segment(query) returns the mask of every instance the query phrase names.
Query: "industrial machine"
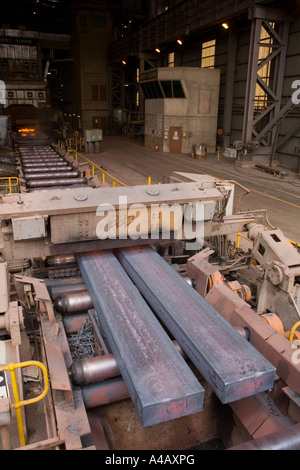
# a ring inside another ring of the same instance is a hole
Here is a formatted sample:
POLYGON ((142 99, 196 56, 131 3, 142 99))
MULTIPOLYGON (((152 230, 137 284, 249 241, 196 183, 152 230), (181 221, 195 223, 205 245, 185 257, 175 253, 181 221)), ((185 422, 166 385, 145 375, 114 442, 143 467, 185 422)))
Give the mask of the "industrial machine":
POLYGON ((0 288, 0 432, 2 449, 25 449, 180 450, 209 448, 220 449, 300 449, 300 360, 298 327, 300 323, 300 254, 279 229, 268 226, 264 210, 240 212, 234 209, 235 183, 206 175, 172 174, 160 185, 128 187, 109 187, 93 184, 93 180, 53 145, 41 146, 19 143, 16 154, 22 184, 20 193, 2 196, 0 206, 0 288))

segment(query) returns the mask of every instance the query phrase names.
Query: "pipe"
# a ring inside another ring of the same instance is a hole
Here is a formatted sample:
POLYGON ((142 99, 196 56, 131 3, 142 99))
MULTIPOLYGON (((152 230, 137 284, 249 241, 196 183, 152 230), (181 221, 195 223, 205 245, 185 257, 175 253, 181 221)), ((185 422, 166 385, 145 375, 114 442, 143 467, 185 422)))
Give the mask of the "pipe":
POLYGON ((84 290, 80 292, 70 293, 64 296, 61 296, 55 299, 54 304, 55 309, 60 313, 74 313, 82 311, 86 311, 93 308, 93 303, 89 294, 87 290, 84 290))
POLYGON ((266 436, 244 443, 238 445, 230 448, 227 450, 300 450, 300 423, 295 425, 287 428, 278 432, 270 434, 266 436))
POLYGON ((86 178, 62 178, 60 179, 46 179, 35 181, 28 181, 27 184, 30 188, 42 187, 57 186, 68 186, 76 184, 82 184, 86 183, 86 178))

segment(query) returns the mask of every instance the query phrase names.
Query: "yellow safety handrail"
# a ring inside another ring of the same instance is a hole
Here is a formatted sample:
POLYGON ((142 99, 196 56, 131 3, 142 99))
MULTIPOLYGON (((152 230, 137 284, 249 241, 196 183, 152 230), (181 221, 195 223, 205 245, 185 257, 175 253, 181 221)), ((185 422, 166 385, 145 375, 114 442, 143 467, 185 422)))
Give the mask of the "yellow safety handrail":
POLYGON ((27 405, 35 403, 39 401, 44 398, 47 394, 49 389, 49 384, 48 373, 46 367, 41 363, 37 361, 26 361, 28 362, 16 363, 18 364, 11 363, 5 366, 0 366, 0 371, 9 371, 11 374, 13 394, 15 403, 11 404, 11 407, 16 409, 16 415, 18 427, 20 443, 22 447, 26 445, 22 418, 21 407, 27 405), (15 369, 31 366, 33 365, 38 367, 42 370, 44 379, 44 389, 42 393, 38 396, 34 398, 27 400, 20 401, 19 394, 15 369))
POLYGON ((94 177, 95 173, 95 169, 99 170, 102 174, 102 179, 104 183, 106 175, 109 179, 111 179, 113 183, 113 188, 117 184, 124 187, 126 185, 111 175, 86 157, 81 154, 76 150, 66 144, 66 143, 59 141, 59 145, 60 147, 64 146, 68 153, 74 153, 75 155, 75 160, 78 160, 78 157, 81 158, 87 162, 88 162, 92 169, 92 174, 94 177))
POLYGON ((8 180, 8 183, 6 184, 0 184, 0 187, 9 187, 9 193, 12 194, 12 187, 15 187, 19 185, 19 181, 18 177, 0 177, 0 180, 8 180), (14 181, 15 181, 15 183, 11 182, 14 181))
POLYGON ((295 330, 300 326, 300 321, 299 321, 295 324, 294 324, 290 332, 289 339, 290 342, 293 342, 293 338, 295 330))

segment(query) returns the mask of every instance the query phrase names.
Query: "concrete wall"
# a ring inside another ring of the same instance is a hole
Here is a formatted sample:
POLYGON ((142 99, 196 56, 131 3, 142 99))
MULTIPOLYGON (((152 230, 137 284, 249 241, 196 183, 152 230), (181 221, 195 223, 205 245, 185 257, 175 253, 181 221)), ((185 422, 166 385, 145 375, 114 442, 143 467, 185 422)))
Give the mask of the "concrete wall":
POLYGON ((107 48, 111 38, 112 30, 112 21, 108 12, 100 6, 92 10, 81 9, 77 13, 74 19, 72 41, 73 39, 73 55, 75 58, 75 64, 74 69, 75 73, 74 82, 75 89, 73 95, 77 97, 74 101, 75 108, 80 110, 82 121, 82 129, 89 129, 94 127, 95 118, 99 118, 101 129, 108 118, 109 100, 108 73, 107 72, 107 48), (95 90, 93 94, 93 87, 99 87, 99 97, 95 100, 95 90), (102 91, 100 94, 100 86, 102 91))
POLYGON ((177 127, 182 128, 182 153, 191 153, 193 143, 206 144, 208 152, 214 152, 216 149, 216 138, 217 130, 220 71, 215 69, 206 69, 187 67, 177 67, 175 68, 162 68, 158 69, 158 80, 180 80, 185 93, 186 98, 147 99, 145 106, 145 146, 149 148, 156 148, 157 145, 161 151, 170 152, 171 127, 177 127))

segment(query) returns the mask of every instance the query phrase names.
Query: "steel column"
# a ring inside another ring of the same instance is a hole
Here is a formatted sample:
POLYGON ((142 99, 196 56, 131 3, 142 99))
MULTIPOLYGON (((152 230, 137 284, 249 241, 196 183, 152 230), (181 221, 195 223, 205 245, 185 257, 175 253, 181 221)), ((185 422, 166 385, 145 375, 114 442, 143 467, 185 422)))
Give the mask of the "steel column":
POLYGON ((206 380, 223 403, 229 403, 271 388, 274 382, 276 369, 244 338, 202 297, 169 265, 150 247, 139 248, 135 247, 119 250, 117 255, 122 265, 151 307, 164 323, 187 355, 206 380))
POLYGON ((143 426, 151 425, 198 412, 202 410, 204 391, 201 385, 177 350, 149 307, 131 281, 112 252, 108 251, 100 251, 80 255, 78 261, 81 273, 91 297, 96 311, 113 353, 143 426))

